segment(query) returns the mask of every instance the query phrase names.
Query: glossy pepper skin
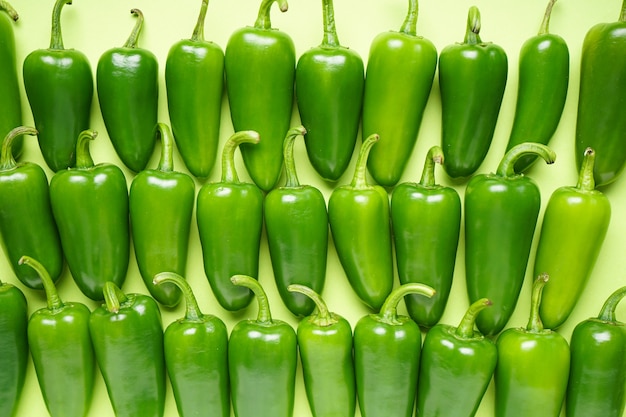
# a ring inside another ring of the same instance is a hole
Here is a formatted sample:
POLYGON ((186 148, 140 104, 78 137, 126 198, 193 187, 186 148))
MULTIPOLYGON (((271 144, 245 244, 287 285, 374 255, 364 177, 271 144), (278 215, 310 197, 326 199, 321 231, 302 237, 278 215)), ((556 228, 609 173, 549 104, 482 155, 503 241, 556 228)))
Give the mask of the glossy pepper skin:
POLYGON ((589 279, 605 238, 611 218, 611 205, 609 200, 601 191, 596 190, 593 174, 595 159, 595 151, 589 147, 585 152, 584 161, 579 174, 577 185, 561 187, 554 191, 546 207, 535 257, 534 270, 535 275, 546 271, 550 276, 550 284, 544 289, 539 313, 542 321, 547 328, 556 329, 565 322, 576 305, 589 279))
POLYGON ((303 372, 304 383, 308 401, 313 417, 353 417, 356 409, 355 373, 353 359, 353 342, 351 325, 345 318, 328 310, 327 306, 321 296, 310 288, 299 284, 293 284, 288 287, 289 291, 298 292, 312 299, 316 306, 315 312, 299 322, 297 332, 297 338, 303 372))
POLYGON ((335 25, 333 0, 322 0, 323 12, 324 33, 321 44, 304 52, 298 59, 295 76, 296 99, 301 121, 307 130, 305 137, 306 150, 310 161, 317 173, 325 180, 337 181, 347 169, 353 154, 360 125, 364 85, 364 64, 360 55, 355 51, 340 44, 335 25))
POLYGON ((144 21, 143 13, 138 9, 131 9, 131 13, 137 17, 136 23, 124 46, 110 49, 104 52, 98 61, 96 75, 98 97, 101 111, 105 126, 114 148, 123 163, 135 173, 144 169, 152 155, 155 143, 154 129, 157 123, 158 111, 158 65, 157 58, 152 52, 138 46, 138 41, 144 21))
POLYGON ((425 108, 431 91, 437 63, 437 49, 431 41, 417 34, 416 29, 418 17, 418 0, 409 0, 409 8, 405 19, 399 31, 389 31, 376 35, 370 47, 366 75, 362 122, 364 138, 376 133, 384 140, 371 151, 368 161, 368 169, 374 180, 382 186, 395 186, 401 178, 416 143, 425 108))
MULTIPOLYGON (((0 137, 4 137, 14 128, 22 125, 21 85, 17 72, 16 47, 13 25, 19 20, 19 13, 6 1, 0 1, 0 60, 3 64, 0 68, 0 84, 3 90, 3 98, 0 102, 0 137)), ((23 138, 19 137, 15 142, 12 149, 14 157, 19 157, 21 155, 23 146, 23 138)))
POLYGON ((340 262, 350 284, 359 298, 368 306, 374 310, 379 310, 393 287, 393 261, 391 235, 389 198, 385 189, 380 186, 368 184, 366 173, 366 162, 370 150, 379 140, 378 135, 372 135, 364 141, 360 150, 353 178, 350 184, 340 186, 334 189, 330 196, 328 206, 329 222, 334 243, 340 262))
POLYGON ((191 174, 199 178, 208 177, 214 166, 218 151, 220 123, 224 85, 224 53, 221 47, 214 42, 204 39, 204 24, 208 6, 208 0, 202 0, 199 16, 191 38, 178 41, 169 50, 165 66, 165 81, 169 115, 173 133, 182 159, 191 174))
POLYGON ((76 141, 81 132, 89 128, 90 122, 90 113, 94 87, 90 62, 84 53, 75 49, 65 49, 61 33, 60 16, 64 4, 71 4, 72 0, 56 0, 52 14, 51 39, 49 48, 35 50, 26 57, 23 64, 23 74, 24 86, 38 133, 39 145, 44 159, 49 168, 55 172, 76 165, 76 141))
POLYGON ((570 362, 570 350, 567 340, 560 334, 544 327, 538 314, 542 291, 548 280, 548 275, 541 275, 533 282, 530 316, 527 328, 509 328, 500 334, 497 340, 498 359, 494 375, 495 387, 495 417, 535 416, 556 417, 560 415, 568 381, 570 362))
POLYGON ((495 343, 474 330, 475 320, 479 313, 493 304, 484 297, 471 304, 458 326, 454 327, 446 324, 439 324, 431 328, 426 334, 422 348, 418 381, 416 417, 430 416, 435 417, 473 417, 476 413, 484 395, 492 379, 497 360, 497 352, 495 343))
POLYGON ((536 224, 541 205, 540 191, 534 180, 522 174, 516 174, 514 170, 515 163, 521 156, 529 154, 538 155, 549 164, 553 163, 557 155, 545 145, 534 143, 523 143, 510 150, 502 159, 495 173, 475 175, 469 182, 465 192, 465 259, 467 291, 470 303, 484 297, 491 299, 494 305, 478 317, 476 323, 480 332, 487 336, 496 335, 502 330, 508 321, 517 303, 526 271, 536 224))
POLYGON ((419 282, 433 287, 437 292, 433 297, 427 298, 416 295, 409 295, 404 298, 409 316, 421 326, 428 328, 434 326, 441 318, 448 300, 452 284, 461 225, 461 201, 458 192, 453 188, 436 184, 434 172, 435 166, 443 163, 443 152, 439 146, 434 146, 428 151, 420 183, 404 182, 394 188, 391 197, 391 219, 397 267, 400 283, 419 282))
POLYGON ((623 116, 623 99, 626 88, 626 78, 623 74, 626 70, 626 56, 622 53, 626 47, 626 1, 623 1, 619 18, 616 22, 596 24, 588 31, 583 42, 580 69, 580 81, 576 127, 575 154, 578 166, 582 166, 582 155, 587 147, 593 148, 599 157, 594 169, 594 175, 597 186, 602 187, 615 181, 623 171, 626 160, 626 152, 624 152, 624 131, 626 131, 626 120, 623 116))
POLYGON ((419 363, 421 351, 421 332, 418 325, 407 316, 397 315, 397 305, 404 296, 410 293, 416 293, 428 297, 436 293, 431 287, 416 283, 409 283, 400 286, 390 293, 379 313, 366 315, 357 322, 354 331, 354 359, 358 402, 362 417, 381 417, 385 416, 410 417, 413 413, 417 390, 419 363))
POLYGON ((46 407, 51 417, 84 417, 88 413, 91 403, 95 378, 95 356, 89 330, 89 321, 91 312, 87 306, 79 302, 62 302, 54 283, 43 265, 31 257, 22 256, 20 263, 33 269, 39 274, 44 285, 47 301, 47 306, 36 311, 31 315, 28 324, 28 338, 30 350, 38 381, 46 407))
POLYGON ((267 297, 260 283, 254 278, 243 275, 236 275, 231 278, 233 285, 244 286, 255 293, 258 304, 258 315, 256 320, 249 319, 238 322, 231 331, 228 348, 229 373, 231 381, 231 395, 234 412, 236 417, 290 417, 293 413, 295 389, 295 379, 297 360, 297 339, 295 330, 286 322, 272 318, 267 297))
POLYGON ((172 386, 178 412, 181 417, 192 416, 217 416, 226 417, 230 416, 229 378, 228 371, 228 331, 223 321, 217 316, 202 313, 190 286, 184 277, 172 272, 161 272, 154 277, 154 285, 175 285, 183 294, 185 301, 185 316, 169 324, 164 333, 164 351, 166 367, 172 386))
POLYGON ((164 413, 165 391, 165 369, 163 331, 160 311, 156 302, 151 296, 135 293, 124 294, 113 282, 109 281, 104 286, 104 303, 91 313, 89 327, 98 365, 101 371, 114 412, 117 417, 162 417, 164 413))
POLYGON ((16 412, 24 384, 28 360, 29 351, 27 334, 28 318, 28 304, 23 292, 17 287, 7 282, 0 282, 0 368, 2 372, 0 376, 0 415, 11 417, 16 412))
POLYGON ((37 131, 31 127, 20 126, 11 130, 4 139, 0 153, 0 232, 3 247, 13 271, 21 282, 29 288, 43 289, 43 285, 39 276, 33 269, 19 264, 19 259, 25 254, 35 257, 45 266, 52 279, 56 282, 62 273, 64 262, 63 252, 58 230, 52 212, 48 180, 45 172, 38 164, 28 162, 16 163, 12 149, 16 139, 24 135, 36 135, 37 131))
MULTIPOLYGON (((557 0, 550 0, 546 9, 539 33, 525 41, 519 53, 519 72, 516 106, 512 129, 509 138, 506 151, 523 142, 531 141, 548 145, 558 126, 562 115, 566 100, 569 81, 569 50, 566 42, 561 36, 549 32, 549 24, 553 6, 557 0)), ((535 156, 525 156, 518 161, 515 168, 517 172, 526 172, 536 160, 535 156)))
POLYGON ((120 168, 115 165, 107 163, 94 164, 89 151, 89 144, 97 135, 95 131, 85 130, 79 136, 77 146, 77 162, 75 168, 59 171, 50 180, 50 197, 53 214, 59 230, 63 251, 73 279, 82 293, 92 300, 102 300, 105 281, 112 281, 118 286, 122 285, 126 277, 130 255, 129 208, 126 180, 120 168))
POLYGON ((274 187, 281 173, 283 162, 282 146, 285 133, 289 130, 293 108, 295 75, 295 47, 292 39, 288 34, 272 27, 270 17, 271 6, 276 1, 282 12, 287 11, 288 5, 286 0, 262 0, 255 24, 235 31, 229 39, 225 51, 225 65, 226 87, 230 108, 232 122, 235 132, 247 130, 257 131, 264 140, 257 146, 243 145, 241 151, 245 165, 254 183, 264 191, 268 191, 274 187))
POLYGON ((233 134, 224 145, 222 157, 222 176, 220 182, 208 183, 202 186, 198 193, 196 214, 205 272, 214 294, 221 306, 230 311, 240 310, 249 305, 254 294, 246 287, 234 286, 229 280, 232 275, 241 274, 258 277, 260 243, 263 224, 263 192, 254 184, 240 181, 234 164, 234 152, 241 143, 257 144, 260 140, 258 133, 253 131, 244 131, 233 134))
POLYGON ((617 305, 626 295, 626 287, 621 287, 613 292, 607 299, 602 307, 598 316, 587 319, 577 324, 572 333, 570 341, 571 363, 566 399, 566 412, 568 417, 622 417, 625 406, 626 356, 626 327, 624 323, 616 319, 615 312, 617 305))
POLYGON ((306 131, 303 126, 289 130, 284 143, 284 153, 286 182, 284 186, 275 188, 266 195, 264 206, 264 217, 271 260, 277 287, 282 300, 290 311, 297 316, 307 316, 314 310, 315 304, 309 297, 288 291, 288 285, 297 283, 308 286, 317 293, 321 293, 325 285, 329 233, 328 218, 325 198, 318 188, 308 185, 301 185, 297 176, 293 154, 294 141, 299 136, 304 135, 306 131))
POLYGON ((442 119, 442 138, 441 145, 445 155, 444 169, 451 178, 467 178, 478 169, 490 148, 502 101, 507 79, 508 61, 505 51, 497 44, 482 41, 479 35, 481 27, 480 13, 477 7, 473 6, 469 9, 466 33, 464 42, 447 46, 441 52, 439 59, 439 80, 441 93, 442 119))
POLYGON ((180 302, 182 294, 176 285, 166 284, 157 286, 152 283, 155 274, 165 271, 173 272, 184 276, 186 269, 191 222, 195 199, 195 184, 191 177, 185 173, 174 171, 173 162, 174 141, 169 126, 158 122, 155 135, 161 139, 161 157, 157 169, 146 169, 137 174, 131 184, 129 194, 129 208, 131 232, 135 255, 141 276, 151 295, 160 303, 168 307, 173 307, 180 302))

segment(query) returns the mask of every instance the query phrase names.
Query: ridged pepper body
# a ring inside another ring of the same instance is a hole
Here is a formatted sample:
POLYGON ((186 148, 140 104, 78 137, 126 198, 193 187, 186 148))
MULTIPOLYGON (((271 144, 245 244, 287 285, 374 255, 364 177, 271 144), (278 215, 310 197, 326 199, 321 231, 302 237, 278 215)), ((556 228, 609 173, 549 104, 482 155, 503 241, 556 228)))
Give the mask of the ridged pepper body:
MULTIPOLYGON (((3 96, 0 102, 0 137, 4 137, 13 129, 23 124, 22 119, 23 118, 22 111, 21 84, 18 78, 17 67, 15 35, 13 25, 19 20, 19 14, 8 2, 4 1, 0 5, 0 61, 2 64, 0 67, 0 84, 3 90, 3 96)), ((23 140, 20 136, 15 142, 12 150, 14 157, 18 157, 22 154, 23 140)))

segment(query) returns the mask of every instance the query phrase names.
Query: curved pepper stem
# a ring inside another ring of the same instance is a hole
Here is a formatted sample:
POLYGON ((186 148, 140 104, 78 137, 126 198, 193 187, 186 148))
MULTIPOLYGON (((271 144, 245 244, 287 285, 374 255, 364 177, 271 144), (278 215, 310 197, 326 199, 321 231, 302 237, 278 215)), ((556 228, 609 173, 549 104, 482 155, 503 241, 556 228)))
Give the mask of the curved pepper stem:
POLYGON ((257 144, 260 140, 259 132, 251 131, 241 131, 233 134, 226 142, 223 149, 222 158, 222 173, 221 182, 234 183, 239 182, 239 178, 235 167, 234 156, 235 151, 240 144, 245 143, 257 144))
POLYGON ((617 322, 615 312, 616 308, 619 303, 626 295, 626 286, 625 286, 618 289, 611 294, 607 299, 603 305, 597 318, 598 320, 606 322, 613 323, 617 322))
POLYGON ((529 319, 526 330, 532 333, 540 333, 544 331, 544 327, 540 317, 539 312, 542 294, 544 288, 549 279, 548 274, 542 272, 533 283, 531 298, 531 307, 529 319))
POLYGON ((207 0, 202 0, 201 6, 199 14, 191 39, 193 41, 197 41, 201 42, 204 41, 204 30, 205 20, 207 12, 209 1, 207 0))
POLYGON ((15 21, 19 20, 19 15, 15 9, 14 10, 13 6, 6 1, 2 0, 0 0, 0 10, 2 10, 6 12, 10 17, 13 21, 15 21))
POLYGON ((460 323, 456 329, 455 334, 458 337, 464 339, 470 339, 474 337, 475 331, 474 333, 475 322, 478 314, 483 310, 488 307, 492 306, 492 301, 486 298, 481 298, 470 305, 460 323))
POLYGON ((143 26, 144 18, 143 14, 138 8, 134 8, 129 12, 137 17, 137 20, 133 29, 127 40, 124 45, 125 48, 136 48, 139 36, 141 32, 143 26))
POLYGON ((286 288, 291 292, 296 292, 304 295, 311 299, 315 303, 317 311, 315 314, 315 324, 322 327, 330 326, 338 322, 329 311, 325 302, 319 294, 309 287, 298 284, 292 284, 286 288))
POLYGON ((35 128, 31 127, 21 126, 13 129, 7 134, 3 140, 2 145, 0 152, 0 170, 6 170, 14 168, 17 164, 13 155, 12 150, 13 143, 16 138, 23 135, 28 135, 35 136, 39 133, 35 128))
POLYGON ((471 6, 468 12, 466 31, 464 42, 466 44, 474 45, 483 43, 479 35, 481 28, 481 17, 479 9, 475 6, 471 6))
POLYGON ((623 0, 623 1, 620 14, 618 21, 621 22, 626 22, 626 0, 623 0))
POLYGON ((444 156, 442 148, 436 145, 429 149, 425 162, 420 182, 419 185, 426 187, 432 187, 436 185, 435 180, 435 176, 434 172, 436 164, 442 165, 444 161, 444 156))
POLYGON ((284 163, 286 176, 286 182, 285 186, 290 188, 299 187, 300 185, 294 161, 294 153, 293 151, 295 139, 299 136, 303 136, 306 134, 306 130, 303 126, 299 126, 290 130, 287 134, 283 144, 284 163))
POLYGON ((258 29, 272 29, 270 14, 271 7, 274 2, 277 2, 281 12, 286 12, 288 9, 288 4, 287 0, 262 0, 259 10, 257 18, 255 22, 254 27, 258 29))
POLYGON ((55 311, 63 307, 64 304, 58 294, 57 289, 48 271, 40 262, 29 256, 24 255, 20 258, 18 262, 19 265, 27 265, 36 271, 42 282, 47 300, 47 308, 51 311, 55 311))
POLYGON ((385 301, 378 314, 384 322, 392 324, 399 324, 397 312, 397 306, 404 297, 409 294, 420 294, 430 298, 436 294, 436 291, 431 287, 427 285, 418 283, 408 283, 400 286, 391 292, 385 301))
POLYGON ((589 147, 585 149, 582 163, 579 174, 576 188, 585 191, 591 191, 595 190, 594 166, 595 164, 595 150, 589 147))
POLYGON ((549 33, 549 25, 552 11, 553 7, 557 0, 550 0, 546 8, 542 22, 540 28, 538 35, 545 35, 549 33))
POLYGON ((64 5, 68 4, 72 5, 72 0, 56 0, 53 10, 52 14, 51 37, 50 45, 49 49, 54 50, 62 50, 64 49, 61 26, 60 21, 61 11, 64 5))
POLYGON ((158 170, 162 172, 173 172, 173 155, 174 141, 172 133, 170 128, 166 124, 159 122, 156 127, 156 133, 157 139, 160 139, 161 143, 161 152, 158 170))
POLYGON ((322 47, 336 47, 341 46, 337 35, 335 22, 334 15, 334 11, 333 0, 323 0, 323 14, 324 34, 322 42, 322 47))
POLYGON ((231 277, 231 281, 234 285, 246 287, 254 293, 258 303, 258 310, 257 323, 272 323, 272 318, 268 298, 263 288, 257 280, 247 275, 235 275, 231 277))
POLYGON ((556 156, 555 152, 545 145, 539 143, 529 142, 524 142, 513 147, 505 154, 497 169, 496 174, 503 177, 511 177, 516 175, 515 168, 515 164, 519 158, 527 154, 532 154, 537 155, 543 159, 548 164, 554 163, 556 156))
POLYGON ((372 134, 363 141, 358 157, 353 177, 351 184, 352 187, 358 189, 363 189, 368 187, 367 176, 367 160, 372 147, 379 141, 379 134, 372 134))
POLYGON ((92 158, 90 153, 89 148, 90 141, 94 140, 97 136, 97 132, 90 130, 85 130, 80 133, 77 141, 76 160, 76 168, 88 168, 94 166, 94 162, 92 158))
POLYGON ((409 5, 407 14, 405 19, 399 31, 401 33, 412 36, 416 36, 416 29, 418 17, 418 0, 409 0, 409 5))
POLYGON ((190 321, 199 321, 203 315, 200 309, 192 289, 188 282, 181 276, 173 272, 161 272, 154 276, 153 282, 156 286, 165 283, 169 283, 178 287, 181 291, 185 300, 186 307, 185 320, 190 321))
POLYGON ((120 309, 122 304, 128 301, 128 297, 126 295, 115 283, 111 281, 107 281, 104 285, 103 292, 106 308, 110 313, 118 313, 120 309))

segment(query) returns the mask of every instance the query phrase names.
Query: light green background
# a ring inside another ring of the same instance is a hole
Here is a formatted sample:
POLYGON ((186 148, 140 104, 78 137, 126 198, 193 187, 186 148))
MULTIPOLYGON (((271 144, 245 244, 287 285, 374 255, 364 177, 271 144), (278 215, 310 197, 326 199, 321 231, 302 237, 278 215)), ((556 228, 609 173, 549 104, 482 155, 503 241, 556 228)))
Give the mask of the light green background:
MULTIPOLYGON (((167 52, 174 42, 190 36, 200 7, 200 0, 138 0, 131 2, 120 0, 75 0, 73 5, 65 6, 62 15, 64 46, 86 52, 94 71, 98 58, 106 50, 123 44, 135 22, 128 10, 139 7, 145 15, 145 26, 138 45, 155 52, 160 64, 160 121, 169 123, 163 74, 167 52)), ((495 169, 504 151, 513 119, 516 93, 518 52, 523 42, 537 32, 548 0, 421 0, 418 33, 430 39, 440 52, 447 44, 463 41, 467 11, 471 5, 479 6, 482 16, 482 39, 500 44, 507 52, 509 59, 509 77, 501 112, 491 149, 479 172, 489 172, 495 169)), ((564 37, 570 47, 571 61, 570 89, 562 121, 551 144, 558 156, 555 165, 537 164, 528 174, 538 181, 542 193, 542 214, 549 196, 557 187, 576 184, 577 173, 574 164, 574 133, 581 47, 584 35, 593 24, 617 20, 621 3, 617 0, 559 0, 553 11, 551 31, 564 37)), ((568 321, 559 331, 569 339, 574 326, 580 321, 597 314, 605 298, 613 291, 626 283, 625 228, 623 213, 626 208, 626 180, 622 178, 604 190, 613 205, 613 216, 605 243, 585 293, 568 321)), ((407 0, 335 0, 335 13, 338 35, 342 44, 358 52, 366 62, 371 40, 380 32, 399 29, 406 13, 407 0)), ((293 36, 298 56, 311 47, 318 45, 322 38, 321 0, 292 0, 288 12, 280 13, 275 5, 272 10, 273 25, 293 36)), ((19 70, 27 53, 49 45, 52 0, 12 0, 21 17, 15 26, 19 70)), ((205 29, 206 38, 214 41, 224 48, 232 31, 255 22, 260 0, 215 0, 210 3, 205 29)), ((188 264, 188 279, 194 289, 204 312, 216 314, 224 320, 230 330, 238 320, 256 316, 256 303, 236 314, 221 309, 212 294, 202 268, 201 250, 194 216, 188 264)), ((331 309, 344 316, 354 325, 358 319, 369 312, 353 294, 330 241, 326 288, 323 294, 331 309)), ((435 81, 417 144, 402 181, 415 181, 419 179, 427 150, 440 141, 440 99, 438 85, 435 81)), ((456 325, 468 305, 464 279, 464 247, 461 239, 452 294, 442 322, 456 325)), ((275 287, 265 235, 261 249, 260 280, 269 295, 273 316, 287 321, 296 327, 298 322, 282 304, 275 287)), ((46 416, 45 407, 31 362, 17 417, 46 416)), ((100 133, 91 149, 95 161, 121 164, 112 147, 103 124, 95 96, 92 111, 92 127, 100 133)), ((335 184, 323 182, 311 168, 301 139, 295 146, 297 168, 301 182, 318 186, 328 198, 335 184)), ((30 312, 45 306, 43 294, 26 288, 19 283, 7 263, 5 256, 0 256, 1 279, 19 285, 27 295, 30 312)), ((518 305, 509 323, 510 327, 525 326, 528 316, 532 266, 527 274, 518 305)), ((90 416, 113 416, 103 381, 98 373, 90 416)), ((66 271, 59 283, 60 294, 65 301, 82 301, 93 309, 97 305, 81 294, 66 271)), ((132 255, 124 291, 147 293, 132 255)), ((297 375, 297 393, 294 416, 306 417, 311 416, 305 396, 300 368, 297 375)), ((24 159, 44 164, 35 139, 27 138, 24 159)), ((221 145, 233 132, 225 97, 221 133, 221 145)), ((493 416, 493 383, 477 414, 482 417, 493 416)), ((183 304, 172 310, 162 309, 164 326, 182 316, 183 304)), ((455 186, 462 196, 466 183, 451 184, 443 171, 438 167, 437 182, 455 186)), ((171 390, 168 386, 165 416, 176 416, 176 410, 171 390)), ((24 94, 24 124, 32 125, 32 117, 24 94)), ((356 157, 339 183, 349 182, 356 157)), ((237 152, 237 161, 241 178, 249 180, 237 152)), ((174 168, 185 171, 185 167, 177 154, 174 168)), ((616 313, 625 321, 626 305, 621 305, 616 313)), ((158 160, 158 146, 148 167, 155 167, 158 160)), ((219 180, 219 168, 214 170, 208 181, 219 180)), ((300 123, 294 107, 292 126, 300 123)), ((130 185, 132 173, 124 168, 130 185)), ((406 312, 402 304, 399 312, 406 312)))

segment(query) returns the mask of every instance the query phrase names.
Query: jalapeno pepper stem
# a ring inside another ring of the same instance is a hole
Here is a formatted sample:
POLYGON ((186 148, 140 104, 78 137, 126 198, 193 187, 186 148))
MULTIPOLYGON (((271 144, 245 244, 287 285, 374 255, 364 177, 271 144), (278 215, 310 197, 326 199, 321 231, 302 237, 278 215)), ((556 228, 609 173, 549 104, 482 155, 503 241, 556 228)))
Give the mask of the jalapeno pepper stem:
POLYGON ((64 304, 58 294, 57 289, 48 271, 40 262, 29 256, 24 255, 20 258, 18 262, 19 265, 27 265, 36 271, 42 282, 46 296, 47 302, 47 307, 51 312, 62 308, 64 304))
POLYGON ((585 191, 593 191, 595 188, 594 167, 595 163, 595 150, 589 147, 585 149, 582 163, 579 174, 576 188, 585 191))
POLYGON ((97 132, 90 130, 85 130, 80 133, 77 141, 76 162, 76 168, 88 168, 93 166, 94 162, 92 158, 90 153, 89 148, 90 141, 95 139, 97 136, 97 132))
POLYGON ((61 10, 65 4, 72 4, 72 0, 56 0, 53 10, 52 15, 51 34, 50 49, 55 50, 64 50, 60 20, 61 10))
POLYGON ((603 305, 597 318, 598 320, 606 322, 616 322, 616 317, 615 312, 616 308, 619 303, 626 295, 626 286, 625 286, 618 289, 611 294, 607 299, 603 305))
POLYGON ((323 0, 323 16, 324 34, 322 42, 322 46, 332 47, 336 47, 341 46, 336 32, 336 28, 334 16, 334 6, 332 0, 323 0))
POLYGON ((470 305, 455 332, 455 335, 460 338, 467 339, 473 338, 475 333, 474 330, 477 315, 484 309, 493 305, 492 301, 486 298, 481 298, 470 305))
POLYGON ((355 169, 351 184, 352 187, 358 189, 363 189, 368 187, 367 176, 367 159, 369 155, 370 151, 374 144, 378 142, 379 138, 379 134, 372 134, 363 141, 357 160, 355 169))
POLYGON ((259 10, 256 22, 255 21, 254 27, 260 29, 272 29, 270 14, 271 7, 274 2, 277 2, 281 12, 286 12, 288 9, 288 4, 287 0, 262 0, 259 10))
POLYGON ((407 14, 403 23, 399 31, 401 33, 408 34, 406 35, 416 36, 416 29, 418 17, 418 0, 409 0, 409 5, 407 14))
POLYGON ((427 187, 431 187, 435 186, 435 177, 434 172, 436 164, 443 164, 444 158, 443 151, 440 146, 434 146, 430 148, 426 158, 420 182, 420 185, 427 187))
POLYGON ((124 45, 125 48, 136 48, 138 40, 141 30, 143 26, 144 17, 142 12, 138 8, 133 8, 130 12, 136 16, 137 16, 137 20, 133 29, 127 40, 124 45))
POLYGON ((463 43, 473 45, 482 43, 479 33, 481 29, 481 17, 479 9, 475 6, 471 6, 468 12, 467 24, 465 38, 463 43))
POLYGON ((205 19, 207 12, 209 0, 202 0, 201 6, 199 14, 191 39, 193 41, 204 41, 204 31, 205 19))
POLYGON ((291 292, 295 292, 303 294, 310 298, 315 304, 317 312, 315 314, 315 323, 322 327, 326 327, 338 322, 329 311, 325 302, 319 294, 309 287, 298 284, 291 284, 286 288, 291 292))
POLYGON ((384 321, 391 324, 399 324, 397 313, 397 307, 400 301, 408 294, 420 294, 430 298, 435 295, 436 291, 431 287, 427 285, 418 283, 407 283, 398 287, 389 294, 380 310, 379 315, 382 319, 384 321))
POLYGON ((154 276, 153 281, 154 285, 160 285, 164 283, 169 283, 178 287, 181 291, 185 300, 186 309, 185 312, 185 320, 190 321, 199 321, 203 314, 200 310, 197 300, 188 282, 179 274, 172 272, 161 272, 154 276))
POLYGON ((515 168, 515 164, 519 158, 527 154, 535 154, 542 158, 548 164, 553 164, 557 156, 552 149, 543 144, 531 142, 524 142, 513 147, 505 154, 496 171, 497 175, 505 177, 510 177, 516 175, 515 168))
POLYGON ((540 28, 538 35, 545 35, 549 33, 549 25, 552 11, 553 7, 557 0, 550 0, 546 8, 543 19, 540 28))
POLYGON ((15 160, 12 152, 12 148, 14 140, 18 137, 24 135, 30 135, 34 136, 38 134, 38 131, 32 127, 21 126, 13 129, 7 134, 3 140, 2 145, 0 152, 0 170, 6 170, 14 168, 17 164, 15 160))
POLYGON ((284 163, 286 176, 286 182, 285 186, 291 188, 300 186, 299 180, 297 174, 294 161, 294 154, 293 149, 295 140, 298 136, 302 136, 306 134, 306 130, 303 126, 299 126, 290 130, 287 134, 283 144, 284 163))
POLYGON ((2 0, 0 0, 0 9, 3 10, 10 16, 13 21, 17 21, 19 19, 19 15, 15 9, 14 10, 13 6, 6 1, 2 0))
POLYGON ((106 308, 110 313, 118 313, 122 304, 128 301, 128 297, 124 293, 113 281, 108 281, 104 283, 103 292, 106 308))
POLYGON ((257 323, 272 323, 272 318, 268 298, 258 280, 246 275, 235 275, 231 277, 231 282, 235 285, 246 287, 254 293, 258 303, 258 310, 257 323))
POLYGON ((157 123, 156 130, 156 135, 158 139, 160 139, 162 148, 158 168, 159 171, 166 172, 173 172, 173 152, 174 142, 171 130, 166 124, 162 123, 157 123))
POLYGON ((620 16, 618 20, 620 22, 626 22, 626 0, 623 0, 622 6, 621 9, 620 16))
POLYGON ((531 306, 529 319, 526 330, 533 333, 540 333, 544 331, 544 327, 540 317, 539 312, 542 294, 544 288, 549 279, 548 274, 542 272, 533 283, 531 298, 531 306))
POLYGON ((239 178, 235 167, 234 156, 235 151, 240 144, 245 143, 257 144, 260 140, 259 132, 251 131, 241 131, 233 134, 225 143, 222 155, 222 176, 221 178, 222 182, 235 183, 239 182, 239 178))

